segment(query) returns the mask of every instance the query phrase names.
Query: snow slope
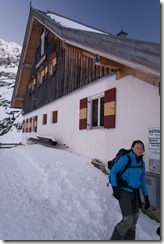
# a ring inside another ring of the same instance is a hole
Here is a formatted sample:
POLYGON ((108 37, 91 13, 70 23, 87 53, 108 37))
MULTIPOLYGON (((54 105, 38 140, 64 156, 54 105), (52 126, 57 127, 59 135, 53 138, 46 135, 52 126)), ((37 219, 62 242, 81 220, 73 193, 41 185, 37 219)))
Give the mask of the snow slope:
MULTIPOLYGON (((0 239, 3 240, 102 240, 109 240, 114 227, 117 222, 121 220, 121 215, 117 200, 112 195, 112 188, 105 186, 109 178, 90 163, 90 158, 77 155, 64 150, 49 148, 39 145, 30 145, 26 146, 20 146, 10 149, 0 149, 0 193, 1 198, 0 211, 0 239)), ((159 224, 141 212, 137 225, 136 240, 160 240, 159 236, 155 233, 159 224)))
POLYGON ((13 90, 15 83, 16 74, 20 57, 21 50, 21 46, 20 46, 13 42, 8 42, 2 39, 0 39, 0 142, 5 142, 10 143, 15 142, 19 142, 21 141, 21 137, 22 115, 22 111, 19 109, 15 109, 11 108, 11 99, 13 90), (10 136, 6 134, 10 132, 10 136), (14 136, 17 135, 16 137, 14 136))

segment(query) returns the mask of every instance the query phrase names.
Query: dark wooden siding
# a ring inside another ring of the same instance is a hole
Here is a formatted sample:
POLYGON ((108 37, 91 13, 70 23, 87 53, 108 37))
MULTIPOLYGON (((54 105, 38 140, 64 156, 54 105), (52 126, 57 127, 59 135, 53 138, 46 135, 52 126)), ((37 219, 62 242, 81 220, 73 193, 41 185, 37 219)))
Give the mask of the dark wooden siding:
POLYGON ((31 77, 36 77, 36 83, 35 87, 32 91, 29 89, 27 90, 23 106, 23 109, 25 114, 38 108, 52 101, 86 85, 97 80, 102 77, 114 71, 109 68, 95 65, 94 59, 84 54, 83 54, 82 50, 72 47, 68 46, 61 40, 50 32, 47 31, 45 41, 45 59, 41 65, 55 52, 57 59, 56 69, 53 75, 45 77, 41 85, 37 85, 37 75, 39 67, 39 63, 42 58, 40 55, 41 47, 41 42, 37 47, 35 59, 31 71, 31 77))

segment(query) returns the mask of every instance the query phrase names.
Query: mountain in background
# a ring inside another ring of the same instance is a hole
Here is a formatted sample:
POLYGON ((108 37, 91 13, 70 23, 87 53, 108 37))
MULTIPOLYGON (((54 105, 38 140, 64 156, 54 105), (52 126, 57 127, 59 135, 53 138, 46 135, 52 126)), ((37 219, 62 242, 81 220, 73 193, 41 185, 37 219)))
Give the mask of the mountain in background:
POLYGON ((4 143, 5 142, 9 143, 14 142, 21 142, 22 124, 22 110, 19 109, 15 109, 11 108, 11 102, 12 94, 15 83, 16 75, 20 58, 21 52, 22 47, 17 44, 13 42, 9 42, 2 39, 0 39, 0 143, 4 143))

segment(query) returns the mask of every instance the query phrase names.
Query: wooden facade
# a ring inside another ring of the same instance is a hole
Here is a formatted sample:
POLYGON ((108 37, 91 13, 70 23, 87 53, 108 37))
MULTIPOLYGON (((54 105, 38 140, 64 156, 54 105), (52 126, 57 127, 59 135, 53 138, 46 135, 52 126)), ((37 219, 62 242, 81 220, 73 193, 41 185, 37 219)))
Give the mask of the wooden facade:
POLYGON ((41 55, 41 40, 39 43, 36 51, 36 55, 31 69, 31 73, 29 83, 29 89, 27 89, 25 99, 23 105, 23 110, 25 114, 38 108, 54 100, 97 80, 102 77, 114 72, 113 71, 115 70, 108 67, 97 65, 95 60, 86 51, 84 54, 83 50, 74 47, 70 45, 67 45, 61 40, 49 31, 47 30, 43 29, 40 36, 41 37, 44 31, 45 34, 44 51, 43 55, 41 55), (56 56, 55 67, 52 74, 47 73, 49 58, 55 53, 56 56), (39 80, 38 73, 41 68, 43 73, 42 77, 42 81, 40 83, 39 80), (33 80, 36 82, 33 85, 33 80))

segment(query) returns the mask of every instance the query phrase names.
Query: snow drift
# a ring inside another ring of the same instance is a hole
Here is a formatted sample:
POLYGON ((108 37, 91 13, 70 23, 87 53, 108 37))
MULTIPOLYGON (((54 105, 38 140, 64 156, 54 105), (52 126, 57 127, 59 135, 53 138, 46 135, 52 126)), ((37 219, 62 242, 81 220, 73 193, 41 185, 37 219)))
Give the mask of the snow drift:
MULTIPOLYGON (((115 224, 121 220, 121 215, 117 200, 112 195, 112 188, 105 185, 108 181, 107 176, 91 164, 91 159, 86 157, 80 156, 64 150, 49 148, 39 145, 31 145, 27 146, 20 146, 10 149, 0 149, 0 194, 1 198, 0 211, 0 239, 3 240, 109 240, 115 224)), ((159 240, 159 236, 155 233, 159 224, 141 212, 137 227, 136 240, 159 240)))

